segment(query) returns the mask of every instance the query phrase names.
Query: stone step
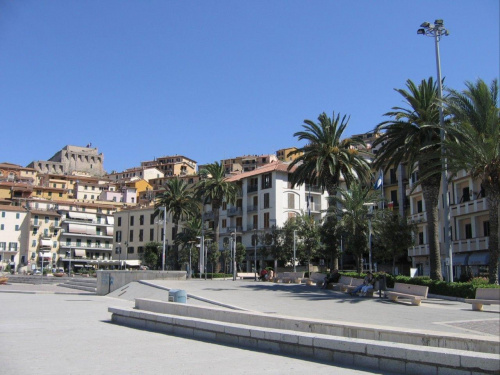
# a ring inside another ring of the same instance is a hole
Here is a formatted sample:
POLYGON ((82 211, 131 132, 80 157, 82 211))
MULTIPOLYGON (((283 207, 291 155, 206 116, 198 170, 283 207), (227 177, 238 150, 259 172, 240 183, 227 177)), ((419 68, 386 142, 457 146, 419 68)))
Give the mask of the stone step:
POLYGON ((59 286, 72 289, 81 290, 93 293, 96 293, 96 289, 95 287, 82 285, 69 283, 63 283, 57 285, 59 286))
MULTIPOLYGON (((500 370, 500 362, 497 354, 390 342, 381 340, 372 340, 298 331, 289 329, 261 327, 247 324, 241 324, 140 310, 136 308, 115 308, 111 307, 107 309, 112 315, 112 321, 119 324, 191 338, 206 340, 224 344, 301 357, 344 365, 365 367, 402 374, 431 374, 452 373, 497 374, 500 370)), ((173 305, 182 305, 175 303, 165 303, 173 305)), ((223 313, 228 311, 219 310, 223 313)))

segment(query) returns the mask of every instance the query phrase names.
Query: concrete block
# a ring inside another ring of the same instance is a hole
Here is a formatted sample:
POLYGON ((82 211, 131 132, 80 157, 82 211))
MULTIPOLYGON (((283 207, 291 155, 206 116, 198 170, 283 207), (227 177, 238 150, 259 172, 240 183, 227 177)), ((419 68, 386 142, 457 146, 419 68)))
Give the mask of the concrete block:
POLYGON ((321 361, 328 362, 333 362, 334 358, 334 352, 331 350, 319 348, 314 348, 313 351, 314 358, 321 361))
POLYGON ((281 333, 280 341, 284 343, 294 344, 298 345, 299 341, 299 335, 296 333, 281 333))
POLYGON ((438 370, 437 374, 440 375, 470 375, 470 371, 468 370, 459 369, 455 368, 439 367, 438 366, 438 370))
POLYGON ((257 328, 253 328, 255 329, 250 330, 250 336, 253 338, 260 340, 265 338, 265 330, 257 328))
POLYGON ((463 353, 460 357, 460 368, 468 369, 473 370, 481 370, 493 372, 500 373, 500 357, 498 354, 476 353, 468 353, 463 353))
POLYGON ((358 354, 354 354, 353 357, 355 367, 356 366, 369 368, 374 369, 379 369, 379 358, 358 354))
POLYGON ((387 371, 398 374, 404 374, 405 372, 406 365, 404 360, 391 359, 385 358, 380 358, 379 361, 379 369, 383 371, 387 371))
POLYGON ((334 364, 350 365, 350 366, 354 365, 354 354, 343 352, 334 352, 333 359, 334 364))
POLYGON ((224 325, 220 324, 215 324, 212 322, 207 321, 203 320, 197 320, 195 326, 196 329, 199 330, 209 331, 219 333, 223 333, 225 329, 224 325))
POLYGON ((315 337, 314 335, 308 334, 301 334, 303 335, 298 335, 298 341, 299 345, 304 346, 313 346, 313 341, 315 337))
POLYGON ((208 331, 197 329, 196 328, 193 332, 194 337, 195 337, 202 340, 211 341, 216 341, 217 339, 217 333, 215 332, 208 331))
POLYGON ((223 325, 224 327, 224 333, 231 335, 247 337, 251 337, 249 328, 244 328, 240 326, 234 325, 223 325))
POLYGON ((280 343, 266 340, 265 339, 263 340, 258 340, 258 349, 261 350, 266 351, 279 352, 280 350, 280 343))
POLYGON ((412 375, 437 375, 437 367, 413 362, 407 362, 406 365, 406 373, 412 375))
POLYGON ((281 341, 281 336, 283 331, 277 330, 268 330, 270 331, 265 331, 265 340, 274 341, 278 342, 281 341))
POLYGON ((406 355, 408 351, 407 347, 401 348, 400 344, 388 342, 373 342, 373 344, 368 344, 366 353, 372 356, 385 358, 390 359, 399 359, 406 360, 406 355))
POLYGON ((173 328, 173 333, 180 336, 187 337, 189 338, 193 336, 194 332, 195 331, 191 328, 182 327, 174 325, 173 328))
POLYGON ((238 340, 238 344, 241 346, 249 348, 258 348, 258 340, 253 338, 247 337, 239 337, 238 340))
POLYGON ((216 342, 224 343, 228 345, 237 346, 238 344, 238 340, 239 340, 238 336, 230 335, 229 335, 225 333, 216 333, 216 342))
POLYGON ((406 347, 411 350, 407 350, 406 357, 407 361, 412 362, 420 362, 424 364, 433 365, 443 366, 448 367, 460 367, 460 357, 457 351, 440 348, 419 347, 402 344, 401 345, 402 348, 406 347))

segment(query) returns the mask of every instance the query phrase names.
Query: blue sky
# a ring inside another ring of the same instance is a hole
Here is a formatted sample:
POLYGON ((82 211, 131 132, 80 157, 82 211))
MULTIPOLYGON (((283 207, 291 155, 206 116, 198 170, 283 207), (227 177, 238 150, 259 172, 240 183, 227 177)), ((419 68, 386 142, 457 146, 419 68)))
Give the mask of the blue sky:
POLYGON ((351 115, 345 136, 369 131, 384 119, 383 114, 403 102, 393 88, 403 88, 407 79, 418 82, 436 74, 434 40, 415 33, 421 23, 441 18, 451 33, 441 41, 441 67, 446 86, 463 90, 465 81, 481 78, 488 82, 499 77, 499 0, 436 0, 432 1, 366 0, 353 1, 241 0, 134 0, 0 0, 0 122, 1 136, 0 161, 26 165, 35 160, 46 160, 67 144, 84 146, 90 142, 104 154, 104 166, 107 171, 125 169, 160 156, 182 154, 202 164, 240 155, 273 153, 280 148, 300 146, 293 134, 301 129, 304 119, 316 120, 321 112, 351 115))

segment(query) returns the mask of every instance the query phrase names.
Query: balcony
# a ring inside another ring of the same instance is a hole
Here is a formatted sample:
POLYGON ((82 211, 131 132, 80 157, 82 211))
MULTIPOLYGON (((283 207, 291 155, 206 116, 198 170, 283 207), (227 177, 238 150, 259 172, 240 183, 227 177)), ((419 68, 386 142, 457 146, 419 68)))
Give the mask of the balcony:
POLYGON ((39 228, 41 224, 41 222, 37 220, 33 220, 31 224, 32 227, 39 228))
POLYGON ((227 210, 227 215, 228 217, 235 216, 241 216, 242 212, 242 211, 241 207, 232 207, 227 210))
POLYGON ((82 243, 64 243, 60 242, 60 248, 63 249, 77 248, 82 249, 89 250, 110 251, 114 250, 112 244, 105 245, 101 244, 100 245, 94 244, 90 244, 90 245, 82 243))
POLYGON ((213 211, 208 211, 210 212, 205 212, 203 215, 203 220, 212 220, 214 219, 214 215, 213 211))
POLYGON ((256 205, 248 205, 247 208, 247 213, 249 213, 254 212, 258 210, 258 206, 256 205))
POLYGON ((258 190, 258 185, 248 185, 247 189, 247 193, 257 192, 258 190))
POLYGON ((472 251, 484 250, 488 250, 489 246, 489 237, 476 237, 478 238, 466 239, 456 240, 452 242, 452 247, 453 253, 472 251))
POLYGON ((323 191, 320 187, 316 186, 308 185, 306 183, 305 188, 306 192, 319 193, 323 193, 323 191))
POLYGON ((429 248, 427 244, 423 244, 425 245, 418 245, 408 249, 408 256, 412 257, 419 256, 428 256, 429 254, 429 248))
POLYGON ((418 213, 412 214, 408 216, 408 221, 415 223, 423 223, 427 222, 427 217, 426 212, 420 212, 418 213))
POLYGON ((453 217, 464 215, 472 214, 480 212, 488 211, 489 207, 485 198, 478 199, 457 204, 450 205, 451 212, 450 212, 453 217))

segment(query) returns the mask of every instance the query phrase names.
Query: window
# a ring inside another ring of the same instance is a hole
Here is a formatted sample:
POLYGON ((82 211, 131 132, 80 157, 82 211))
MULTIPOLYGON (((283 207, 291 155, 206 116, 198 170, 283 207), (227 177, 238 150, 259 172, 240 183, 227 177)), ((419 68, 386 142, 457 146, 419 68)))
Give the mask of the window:
POLYGON ((44 237, 48 237, 49 235, 49 231, 46 227, 44 230, 44 237))
POLYGON ((264 196, 264 209, 269 208, 270 208, 270 195, 269 193, 265 193, 264 196))
POLYGON ((9 242, 9 251, 17 251, 17 246, 18 246, 17 242, 9 242))
POLYGON ((92 243, 91 240, 88 239, 87 242, 87 247, 92 247, 92 243))
POLYGON ((483 230, 484 236, 489 236, 490 234, 490 228, 489 221, 484 221, 483 224, 483 230))
POLYGON ((392 203, 393 201, 393 206, 396 207, 398 207, 397 192, 397 190, 393 190, 390 192, 391 198, 392 203))
POLYGON ((294 194, 290 193, 288 193, 288 208, 293 209, 295 208, 295 199, 294 194))
POLYGON ((262 175, 262 189, 267 189, 272 187, 272 175, 271 173, 267 173, 267 174, 262 175))
POLYGON ((466 202, 470 201, 470 192, 468 187, 464 187, 462 190, 462 202, 466 202))
POLYGON ((52 196, 52 192, 48 192, 48 196, 51 197, 52 196))
POLYGON ((20 230, 20 226, 19 225, 15 225, 15 231, 19 231, 20 230))
POLYGON ((47 216, 45 216, 44 220, 47 225, 49 222, 49 217, 47 216))
POLYGON ((132 247, 128 247, 127 249, 127 253, 129 254, 133 254, 134 252, 134 247, 130 246, 132 247))
POLYGON ((143 239, 143 229, 140 229, 139 232, 139 241, 141 241, 142 243, 143 239))
POLYGON ((150 241, 154 241, 154 230, 152 227, 150 230, 150 237, 149 239, 150 241))
POLYGON ((61 197, 64 195, 61 193, 58 194, 60 198, 61 197))
POLYGON ((117 219, 117 226, 121 226, 121 219, 123 218, 119 217, 117 219))
POLYGON ((266 228, 266 229, 270 227, 270 214, 268 213, 264 213, 264 228, 266 228))
POLYGON ((53 248, 56 248, 57 246, 57 241, 53 241, 53 248))
POLYGON ((154 224, 154 220, 155 218, 154 214, 151 214, 150 217, 150 225, 153 225, 154 224))
POLYGON ((469 222, 469 224, 465 224, 465 238, 467 239, 471 239, 472 237, 472 226, 469 222))
POLYGON ((81 247, 81 239, 77 239, 76 241, 76 245, 77 247, 81 247))
POLYGON ((253 229, 258 229, 258 215, 253 215, 253 229))
POLYGON ((32 244, 31 245, 32 247, 36 247, 37 240, 36 242, 36 240, 32 240, 32 244))
POLYGON ((227 226, 227 220, 226 219, 222 219, 222 228, 226 228, 227 226))
POLYGON ((130 216, 130 226, 133 226, 134 224, 134 216, 130 216))
POLYGON ((138 252, 139 254, 144 253, 144 247, 140 246, 138 248, 138 252))
POLYGON ((20 218, 20 214, 18 213, 16 213, 16 219, 19 219, 20 218))
POLYGON ((396 170, 394 169, 390 169, 390 182, 391 184, 395 184, 397 183, 396 170))
POLYGON ((6 212, 4 211, 2 211, 1 215, 4 219, 5 218, 6 212))
POLYGON ((134 241, 134 232, 135 231, 131 230, 129 232, 129 239, 130 241, 134 241))
POLYGON ((115 236, 116 243, 117 242, 121 242, 121 239, 122 235, 121 231, 116 231, 115 236))
POLYGON ((38 232, 38 228, 33 228, 33 235, 37 235, 38 232))
POLYGON ((4 230, 4 224, 0 224, 0 230, 4 230))
POLYGON ((423 212, 422 200, 418 200, 420 201, 417 201, 417 213, 419 213, 423 212))
POLYGON ((72 239, 68 238, 66 240, 66 246, 70 246, 71 244, 71 240, 72 239))
POLYGON ((419 245, 423 245, 424 243, 424 234, 423 232, 419 232, 418 235, 418 243, 419 245))
POLYGON ((222 209, 223 211, 227 210, 227 202, 223 201, 225 202, 222 202, 222 209))
POLYGON ((140 215, 139 219, 139 223, 140 225, 144 225, 144 215, 140 215))

